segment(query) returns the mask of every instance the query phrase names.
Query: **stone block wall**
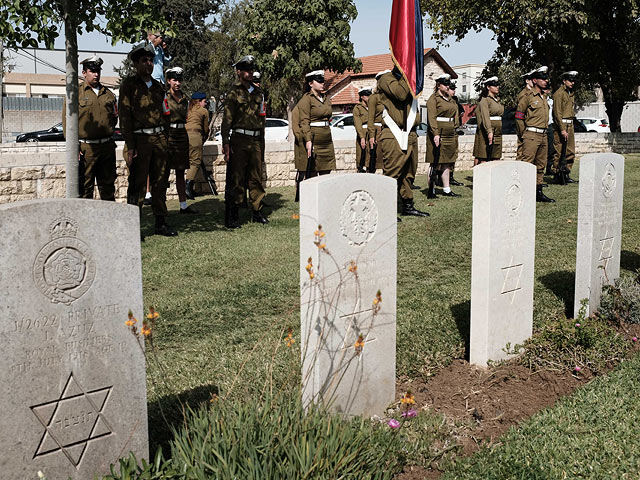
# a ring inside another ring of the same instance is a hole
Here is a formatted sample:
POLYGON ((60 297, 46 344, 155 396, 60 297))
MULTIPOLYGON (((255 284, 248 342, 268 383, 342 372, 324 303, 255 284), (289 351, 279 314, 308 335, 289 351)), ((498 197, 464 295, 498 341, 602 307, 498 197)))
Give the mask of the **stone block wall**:
MULTIPOLYGON (((65 155, 63 143, 40 144, 14 144, 0 144, 0 203, 41 198, 65 197, 65 155)), ((268 188, 294 185, 296 173, 293 162, 293 147, 287 142, 269 142, 266 146, 263 184, 268 188)), ((640 133, 597 134, 593 133, 576 134, 577 157, 589 153, 607 152, 626 153, 640 153, 640 133)), ((204 147, 205 163, 210 169, 213 164, 214 177, 220 194, 224 192, 226 169, 220 143, 209 142, 204 147)), ((355 145, 347 141, 335 142, 337 173, 355 172, 355 145)), ((474 136, 459 136, 459 155, 456 167, 457 171, 470 170, 473 164, 472 155, 474 136)), ((122 155, 122 143, 119 143, 117 153, 118 162, 117 166, 118 176, 116 186, 117 201, 126 201, 127 179, 127 170, 122 155)), ((515 160, 516 142, 516 135, 508 135, 503 138, 503 160, 515 160)), ((420 137, 418 174, 427 174, 428 166, 425 162, 425 137, 420 137)), ((174 173, 171 172, 168 198, 177 199, 174 173)), ((196 189, 209 195, 209 189, 203 177, 198 175, 196 189)))
POLYGON ((27 111, 5 110, 2 127, 2 140, 5 142, 15 141, 15 137, 19 134, 34 131, 48 129, 61 121, 61 111, 27 111))

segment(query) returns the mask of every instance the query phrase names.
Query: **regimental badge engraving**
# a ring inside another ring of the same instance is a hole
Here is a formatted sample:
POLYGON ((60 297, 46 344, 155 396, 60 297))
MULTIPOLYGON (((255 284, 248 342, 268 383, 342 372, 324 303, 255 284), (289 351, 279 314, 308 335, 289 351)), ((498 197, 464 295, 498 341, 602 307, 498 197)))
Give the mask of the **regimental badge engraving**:
POLYGON ((512 173, 512 182, 509 186, 506 191, 505 198, 505 203, 509 216, 517 216, 520 212, 522 205, 523 201, 522 194, 522 190, 517 169, 514 169, 512 173))
POLYGON ((372 197, 369 193, 363 190, 359 190, 351 193, 345 201, 342 207, 340 218, 340 227, 342 235, 346 238, 350 245, 360 246, 371 240, 375 233, 378 222, 378 210, 372 197))
POLYGON ((90 287, 95 277, 96 269, 94 259, 88 246, 76 237, 77 231, 77 223, 69 217, 61 217, 53 222, 49 228, 51 241, 45 245, 36 256, 33 269, 34 280, 43 294, 49 298, 52 303, 60 303, 69 305, 83 295, 90 287))
POLYGON ((65 455, 74 467, 78 468, 89 445, 99 439, 112 435, 113 430, 105 418, 103 412, 113 388, 112 386, 86 391, 71 372, 59 398, 51 401, 29 407, 44 428, 44 432, 34 454, 34 459, 42 456, 61 453, 65 455))
POLYGON ((607 198, 611 198, 615 192, 617 181, 617 177, 615 168, 612 163, 608 163, 605 169, 601 184, 602 188, 603 195, 607 198))

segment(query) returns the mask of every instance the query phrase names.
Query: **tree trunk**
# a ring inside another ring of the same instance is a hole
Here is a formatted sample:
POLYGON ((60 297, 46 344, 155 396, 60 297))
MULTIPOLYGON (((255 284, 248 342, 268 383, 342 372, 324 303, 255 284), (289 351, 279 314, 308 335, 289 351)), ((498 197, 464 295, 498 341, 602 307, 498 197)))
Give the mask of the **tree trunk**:
POLYGON ((75 198, 79 197, 79 152, 78 129, 78 98, 79 94, 78 83, 78 58, 77 27, 75 17, 77 9, 77 4, 75 0, 63 0, 65 27, 65 50, 66 72, 66 129, 65 133, 66 151, 66 159, 65 163, 66 173, 66 198, 75 198))
POLYGON ((610 130, 612 132, 621 132, 621 117, 626 103, 613 97, 612 90, 605 86, 601 86, 604 99, 605 107, 609 122, 610 130))

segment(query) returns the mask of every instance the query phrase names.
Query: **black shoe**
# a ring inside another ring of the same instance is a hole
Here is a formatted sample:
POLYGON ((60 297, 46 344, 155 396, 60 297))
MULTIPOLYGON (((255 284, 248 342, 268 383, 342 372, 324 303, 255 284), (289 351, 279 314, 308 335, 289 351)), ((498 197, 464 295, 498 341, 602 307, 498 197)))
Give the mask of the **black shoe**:
POLYGON ((564 174, 565 182, 568 184, 578 183, 578 181, 576 181, 570 178, 569 173, 566 173, 564 174))
POLYGON ((411 187, 412 190, 420 190, 421 188, 421 187, 414 184, 412 184, 411 187))
POLYGON ((141 242, 145 242, 145 236, 142 232, 141 235, 141 242))
POLYGON ((435 187, 434 189, 430 189, 427 193, 427 195, 426 195, 428 199, 434 199, 438 198, 438 194, 437 196, 435 192, 435 187))
POLYGON ((541 184, 537 186, 536 198, 536 202, 549 203, 555 203, 555 200, 548 197, 543 193, 541 184))
POLYGON ((548 184, 547 183, 543 183, 540 185, 544 188, 548 187, 548 184))
POLYGON ((464 186, 464 184, 460 182, 459 182, 452 177, 454 176, 451 176, 449 181, 450 185, 457 186, 464 186))
POLYGON ((397 217, 397 223, 401 223, 402 221, 403 220, 399 217, 397 217))
POLYGON ((461 195, 459 194, 454 193, 453 191, 448 191, 450 192, 443 192, 442 194, 443 196, 452 197, 461 197, 461 195))
POLYGON ((238 208, 239 207, 235 205, 231 206, 225 205, 225 228, 236 229, 240 228, 238 208))
POLYGON ((553 183, 555 184, 562 185, 566 185, 566 182, 564 174, 562 172, 558 172, 554 174, 553 183))
POLYGON ((254 211, 252 215, 252 221, 255 223, 260 223, 264 225, 268 224, 269 222, 267 218, 262 215, 261 211, 254 211))
POLYGON ((185 191, 187 199, 194 200, 195 200, 196 196, 196 194, 194 190, 194 181, 192 180, 187 180, 186 182, 186 186, 185 191))
POLYGON ((190 206, 185 207, 187 208, 180 208, 180 214, 197 214, 198 212, 190 206))
POLYGON ((172 229, 168 224, 164 223, 163 223, 159 225, 156 225, 154 233, 157 235, 161 235, 169 237, 174 237, 178 235, 177 232, 172 229))
POLYGON ((413 200, 403 200, 402 205, 401 215, 406 216, 427 217, 431 215, 429 213, 420 211, 416 209, 414 205, 413 200))
POLYGON ((152 198, 151 196, 149 197, 145 197, 145 199, 143 201, 143 205, 149 206, 152 205, 152 198))

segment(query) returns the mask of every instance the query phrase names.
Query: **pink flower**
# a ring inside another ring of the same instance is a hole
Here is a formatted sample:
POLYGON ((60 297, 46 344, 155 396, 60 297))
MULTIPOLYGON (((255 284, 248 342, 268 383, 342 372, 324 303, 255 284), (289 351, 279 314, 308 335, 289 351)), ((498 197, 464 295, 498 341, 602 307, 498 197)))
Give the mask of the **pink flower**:
POLYGON ((417 416, 417 411, 414 409, 412 409, 405 412, 402 412, 402 417, 407 418, 413 418, 417 416))
POLYGON ((575 326, 576 328, 577 326, 577 328, 581 326, 581 324, 580 323, 576 323, 575 326))
POLYGON ((390 428, 395 429, 400 427, 400 423, 398 420, 394 419, 390 419, 388 423, 388 424, 390 428))
POLYGON ((637 342, 638 340, 638 338, 634 336, 632 339, 633 342, 637 342))
POLYGON ((581 371, 581 367, 579 366, 575 366, 574 370, 575 372, 579 372, 581 371))

